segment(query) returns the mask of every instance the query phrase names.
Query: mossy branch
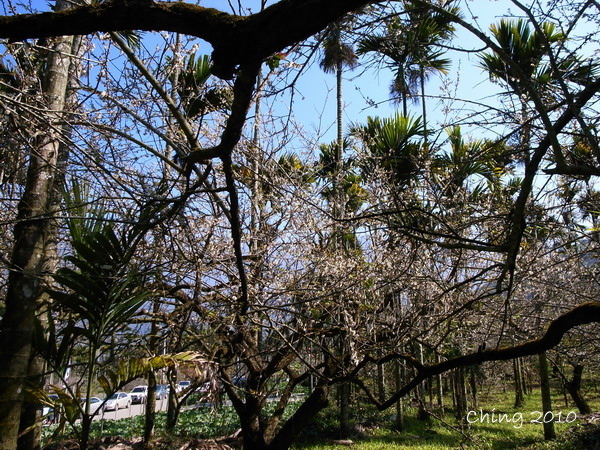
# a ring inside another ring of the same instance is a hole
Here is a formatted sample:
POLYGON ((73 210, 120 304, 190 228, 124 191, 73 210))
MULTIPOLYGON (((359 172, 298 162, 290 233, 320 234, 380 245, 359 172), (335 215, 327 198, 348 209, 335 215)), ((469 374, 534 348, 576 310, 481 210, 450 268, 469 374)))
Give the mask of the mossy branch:
POLYGON ((239 65, 260 62, 283 49, 307 38, 323 29, 332 21, 371 2, 364 0, 282 0, 258 13, 247 16, 236 16, 211 8, 207 8, 182 2, 122 1, 112 1, 84 5, 64 11, 6 16, 0 16, 0 38, 7 38, 12 42, 26 39, 68 35, 85 35, 97 32, 108 32, 128 30, 161 31, 170 31, 197 37, 207 41, 213 46, 213 74, 225 79, 231 79, 239 65))

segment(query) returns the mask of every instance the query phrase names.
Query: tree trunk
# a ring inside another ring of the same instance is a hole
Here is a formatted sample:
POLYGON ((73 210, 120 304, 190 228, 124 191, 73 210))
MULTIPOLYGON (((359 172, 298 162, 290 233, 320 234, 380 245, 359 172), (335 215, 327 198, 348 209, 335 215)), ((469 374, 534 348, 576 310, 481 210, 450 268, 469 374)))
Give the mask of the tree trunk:
POLYGON ((420 80, 422 111, 423 135, 423 145, 427 152, 429 147, 428 140, 427 117, 427 111, 425 93, 425 77, 426 79, 424 67, 421 64, 420 68, 420 72, 419 76, 420 80))
MULTIPOLYGON (((39 450, 41 447, 41 426, 42 416, 40 406, 35 401, 31 402, 25 401, 22 408, 20 422, 19 436, 17 445, 19 450, 39 450)), ((32 349, 32 353, 28 368, 27 383, 37 387, 43 388, 45 381, 44 375, 46 368, 46 363, 42 356, 32 349)), ((53 226, 52 235, 52 244, 46 247, 46 251, 48 254, 46 269, 47 273, 54 273, 56 268, 57 261, 56 242, 56 230, 53 226)), ((42 310, 48 307, 49 296, 45 293, 37 299, 37 310, 40 311, 39 315, 39 319, 42 324, 42 328, 46 329, 46 312, 42 310)), ((49 282, 46 278, 45 283, 49 282)))
POLYGON ((513 361, 513 371, 515 391, 515 397, 514 408, 521 408, 524 404, 524 395, 523 390, 521 372, 520 367, 521 361, 520 363, 520 358, 514 358, 513 361))
MULTIPOLYGON (((92 418, 86 413, 89 411, 85 411, 82 417, 81 424, 81 430, 80 445, 79 443, 81 449, 88 448, 89 439, 90 439, 91 426, 92 418)), ((89 402, 86 406, 86 409, 90 409, 88 408, 89 402)))
POLYGON ((239 414, 243 440, 243 448, 260 450, 269 448, 265 440, 265 436, 260 425, 260 409, 251 407, 246 404, 246 412, 239 414))
POLYGON ((552 408, 548 364, 546 354, 547 353, 543 352, 539 354, 539 362, 540 378, 542 401, 542 407, 544 415, 543 417, 544 439, 547 440, 551 440, 556 438, 553 417, 549 420, 548 419, 547 414, 552 414, 552 408))
POLYGON ((583 371, 584 367, 583 365, 578 364, 573 367, 573 377, 571 381, 565 383, 565 387, 572 398, 580 413, 583 414, 591 414, 591 409, 588 403, 582 396, 580 391, 583 371))
POLYGON ((470 385, 472 397, 472 406, 473 410, 478 408, 477 387, 476 370, 475 367, 471 367, 469 371, 470 372, 469 377, 470 385))
POLYGON ((175 388, 176 384, 177 377, 177 373, 176 369, 172 367, 168 369, 167 376, 169 382, 170 390, 169 388, 168 403, 166 425, 166 431, 172 431, 176 425, 180 411, 180 407, 175 388))
MULTIPOLYGON (((336 62, 336 105, 337 127, 337 143, 335 147, 335 160, 334 187, 335 197, 333 208, 333 215, 336 220, 340 220, 344 218, 345 208, 343 185, 343 118, 343 99, 342 82, 343 66, 341 61, 336 62)), ((339 405, 340 437, 347 437, 350 431, 350 388, 349 383, 345 382, 338 385, 339 405)), ((344 249, 346 244, 343 229, 336 224, 334 233, 336 234, 336 248, 338 251, 344 249)), ((346 343, 344 338, 340 344, 342 355, 346 354, 346 343)))
MULTIPOLYGON (((429 419, 429 414, 425 406, 426 397, 425 392, 425 384, 427 380, 418 385, 415 393, 417 398, 418 404, 418 411, 417 418, 423 421, 429 419)), ((423 347, 421 343, 418 343, 417 345, 420 363, 423 364, 424 362, 423 347)))
MULTIPOLYGON (((156 385, 157 385, 155 372, 151 369, 148 373, 148 390, 146 400, 145 425, 144 428, 144 447, 149 448, 154 429, 155 423, 156 399, 156 385)), ((158 328, 155 318, 151 323, 151 327, 149 341, 149 348, 153 355, 157 355, 159 352, 158 337, 158 328)), ((160 302, 156 298, 153 302, 153 313, 155 317, 160 311, 160 302)))
POLYGON ((532 130, 532 126, 529 122, 529 112, 527 102, 522 101, 521 106, 521 116, 522 126, 520 135, 521 143, 521 148, 524 153, 524 161, 526 166, 528 165, 531 159, 531 152, 530 145, 532 130))
POLYGON ((438 414, 443 417, 445 413, 444 397, 443 380, 441 375, 437 375, 436 378, 436 391, 437 400, 438 414))
MULTIPOLYGON (((39 450, 41 447, 41 412, 40 405, 34 402, 29 402, 25 401, 22 408, 20 422, 19 436, 17 446, 19 450, 39 450)), ((44 380, 43 376, 45 365, 43 358, 38 355, 33 355, 29 364, 27 381, 36 386, 43 386, 44 380)))
MULTIPOLYGON (((399 398, 396 403, 396 414, 395 427, 397 431, 403 431, 404 427, 404 416, 403 399, 399 398)), ((394 362, 394 368, 395 388, 398 392, 402 387, 403 378, 402 373, 402 366, 403 362, 396 360, 394 362)))
MULTIPOLYGON (((41 448, 41 425, 42 420, 40 407, 38 403, 25 401, 21 415, 18 445, 19 450, 37 450, 41 448)), ((52 282, 52 276, 57 270, 59 258, 57 248, 59 222, 55 219, 50 226, 47 243, 45 247, 45 265, 43 271, 46 275, 43 280, 44 286, 49 286, 52 282)), ((28 368, 27 383, 42 389, 46 383, 45 373, 47 369, 46 362, 36 349, 32 348, 31 360, 28 368)), ((60 206, 60 192, 64 182, 64 167, 68 158, 68 147, 61 142, 59 153, 59 162, 58 169, 60 173, 56 176, 54 198, 52 210, 57 211, 60 206)), ((51 307, 51 296, 46 292, 42 292, 36 303, 37 316, 42 332, 46 333, 48 322, 48 311, 51 307)), ((81 37, 75 37, 71 51, 74 56, 79 52, 81 37)), ((69 83, 73 84, 74 74, 72 70, 69 75, 69 83)), ((68 135, 69 129, 65 125, 64 132, 68 135)))
POLYGON ((341 172, 341 164, 343 157, 344 148, 343 127, 343 66, 341 61, 338 60, 336 70, 336 111, 337 133, 337 141, 338 145, 336 159, 337 170, 341 172))
POLYGON ((152 438, 155 424, 156 396, 156 373, 151 369, 148 373, 148 391, 146 399, 146 404, 144 434, 144 448, 150 448, 150 442, 152 438))
POLYGON ((340 438, 345 438, 349 436, 350 430, 350 387, 348 382, 343 382, 338 387, 340 399, 340 431, 339 429, 340 438))
MULTIPOLYGON (((328 406, 328 397, 329 387, 321 385, 315 388, 313 392, 291 417, 285 423, 274 438, 269 444, 268 450, 284 450, 289 448, 298 435, 314 418, 319 412, 328 406)), ((244 448, 252 449, 255 447, 245 447, 244 448)))
MULTIPOLYGON (((439 408, 438 414, 443 417, 444 415, 444 397, 443 399, 444 392, 442 375, 438 374, 436 377, 437 402, 438 410, 439 408)), ((440 362, 440 356, 436 352, 435 359, 436 364, 440 362)))
POLYGON ((460 424, 464 423, 466 419, 467 409, 467 400, 466 396, 467 392, 465 379, 464 368, 460 366, 460 368, 455 369, 454 376, 454 384, 455 398, 456 408, 455 410, 457 419, 460 424))
POLYGON ((376 381, 378 397, 379 401, 381 402, 385 401, 386 396, 385 385, 385 368, 383 364, 379 362, 376 369, 376 381))
MULTIPOLYGON (((60 137, 54 126, 47 126, 39 135, 35 149, 30 156, 25 189, 19 204, 16 224, 14 228, 14 243, 6 299, 6 310, 0 329, 0 449, 11 450, 16 448, 25 383, 32 350, 32 342, 37 300, 42 293, 46 248, 50 236, 53 214, 52 210, 60 142, 60 137)), ((55 122, 60 119, 65 103, 70 61, 69 55, 72 49, 73 37, 63 37, 57 39, 49 56, 43 91, 47 104, 49 120, 55 122)), ((56 2, 59 8, 66 6, 61 2, 56 2)))
POLYGON ((527 395, 531 393, 531 387, 528 385, 527 380, 527 373, 526 366, 527 360, 525 360, 521 359, 520 368, 521 380, 521 384, 523 389, 524 395, 527 395))

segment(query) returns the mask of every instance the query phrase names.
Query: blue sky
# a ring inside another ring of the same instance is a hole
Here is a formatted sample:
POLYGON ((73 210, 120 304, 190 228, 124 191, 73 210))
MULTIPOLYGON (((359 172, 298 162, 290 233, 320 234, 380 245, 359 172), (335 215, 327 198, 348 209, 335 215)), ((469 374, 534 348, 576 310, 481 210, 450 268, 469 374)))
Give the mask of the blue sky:
MULTIPOLYGON (((290 92, 280 97, 277 106, 279 114, 285 114, 291 103, 296 121, 302 125, 306 133, 314 136, 321 142, 329 142, 335 138, 335 76, 321 71, 316 60, 297 81, 292 104, 289 99, 290 92)), ((393 75, 387 70, 383 70, 359 68, 345 73, 344 81, 345 125, 364 121, 368 115, 391 116, 398 106, 389 100, 389 85, 393 75)), ((452 60, 452 65, 449 75, 441 77, 434 76, 427 85, 427 91, 430 96, 446 95, 442 88, 450 86, 458 98, 464 98, 485 103, 490 101, 490 97, 498 88, 490 84, 482 70, 475 66, 477 62, 475 57, 464 53, 450 52, 449 56, 452 60)), ((461 1, 460 5, 464 16, 471 22, 475 19, 480 29, 487 30, 490 24, 499 20, 508 9, 511 2, 505 0, 461 1)), ((241 4, 253 12, 260 10, 260 2, 256 0, 202 0, 202 6, 214 7, 229 12, 241 4)), ((432 129, 454 117, 445 117, 441 102, 432 98, 428 103, 428 117, 432 129)), ((462 46, 481 46, 468 33, 458 27, 455 42, 462 46)), ((31 0, 32 7, 39 10, 48 10, 54 2, 43 0, 31 0)), ((413 114, 420 114, 420 105, 416 103, 410 106, 413 114)), ((210 53, 210 46, 206 43, 200 45, 200 51, 210 53)), ((15 4, 15 0, 1 0, 4 7, 15 4)), ((145 33, 145 39, 151 40, 152 33, 145 33)), ((293 63, 294 55, 283 63, 293 63)), ((460 110, 458 102, 455 111, 460 110)))
MULTIPOLYGON (((489 104, 491 96, 498 92, 498 87, 489 82, 487 76, 477 65, 478 61, 474 55, 461 52, 451 51, 447 55, 452 61, 449 75, 433 76, 427 84, 426 93, 433 98, 428 99, 428 120, 434 128, 444 125, 446 121, 454 118, 452 114, 448 117, 444 114, 442 102, 432 97, 447 95, 447 90, 456 91, 456 97, 489 104)), ((390 70, 373 68, 365 70, 361 67, 344 72, 344 84, 345 124, 364 121, 367 116, 392 116, 400 106, 389 100, 389 90, 392 74, 390 70)), ((297 118, 309 130, 326 131, 326 141, 335 139, 335 75, 325 74, 315 64, 299 82, 297 90, 303 93, 303 97, 297 96, 294 111, 297 118)), ((505 0, 493 1, 466 2, 470 9, 462 8, 465 18, 476 17, 476 23, 481 30, 487 31, 490 24, 500 20, 509 8, 510 2, 505 0)), ((457 26, 454 44, 468 48, 481 48, 480 42, 476 41, 469 32, 457 26)), ((410 114, 421 114, 421 107, 419 103, 414 103, 409 106, 410 114)))

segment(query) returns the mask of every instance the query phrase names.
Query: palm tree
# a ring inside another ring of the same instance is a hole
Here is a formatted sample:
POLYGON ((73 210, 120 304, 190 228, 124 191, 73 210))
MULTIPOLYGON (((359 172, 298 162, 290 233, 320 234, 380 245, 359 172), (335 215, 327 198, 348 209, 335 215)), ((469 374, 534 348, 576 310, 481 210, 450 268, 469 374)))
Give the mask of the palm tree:
POLYGON ((508 161, 502 161, 499 153, 502 149, 499 144, 482 139, 464 140, 460 126, 456 126, 446 129, 450 146, 450 151, 435 156, 433 162, 433 169, 442 175, 442 182, 441 193, 451 199, 458 190, 463 188, 466 180, 472 176, 479 176, 485 178, 488 183, 493 184, 498 182, 498 175, 504 172, 505 166, 508 161))
POLYGON ((531 29, 528 23, 522 19, 517 20, 501 20, 499 24, 495 24, 490 27, 491 31, 504 54, 494 51, 481 55, 481 65, 488 72, 490 80, 507 84, 519 98, 521 105, 521 123, 520 144, 523 151, 525 163, 529 161, 529 149, 531 137, 531 129, 528 104, 531 99, 531 93, 533 89, 542 94, 547 93, 552 81, 558 74, 553 73, 551 67, 545 59, 549 45, 562 42, 567 38, 564 34, 555 30, 555 25, 549 22, 541 23, 541 31, 531 29))
MULTIPOLYGON (((333 142, 329 144, 322 144, 319 148, 320 152, 319 156, 318 169, 315 174, 318 179, 324 182, 326 186, 321 191, 322 196, 329 204, 334 206, 336 202, 344 201, 337 206, 341 215, 345 217, 358 211, 366 199, 366 192, 362 185, 363 178, 356 172, 351 161, 342 161, 338 174, 336 157, 338 153, 338 142, 333 142), (331 182, 338 176, 337 187, 331 182)), ((331 241, 334 246, 346 250, 358 250, 359 246, 355 232, 345 225, 334 230, 331 241)), ((349 143, 348 139, 344 139, 344 148, 348 147, 349 143)))
POLYGON ((393 69, 395 73, 390 89, 392 96, 399 96, 405 117, 408 113, 408 98, 416 98, 420 91, 423 111, 423 120, 426 120, 425 100, 424 86, 427 79, 434 73, 447 74, 450 64, 450 59, 442 57, 444 52, 439 47, 453 36, 454 28, 448 18, 451 14, 458 15, 458 9, 453 7, 447 9, 450 15, 437 13, 413 4, 409 2, 406 10, 408 19, 405 23, 395 17, 388 21, 385 33, 364 38, 359 44, 359 53, 377 52, 390 60, 389 67, 393 69))
POLYGON ((482 66, 488 71, 491 80, 500 80, 508 84, 516 94, 530 97, 528 89, 531 83, 537 88, 545 88, 553 76, 550 65, 543 59, 548 50, 548 45, 562 42, 567 38, 563 33, 556 31, 554 24, 547 22, 541 23, 541 31, 531 29, 528 23, 522 19, 515 20, 501 20, 499 24, 493 24, 490 29, 501 49, 510 59, 510 65, 498 52, 484 53, 481 57, 482 66))
MULTIPOLYGON (((499 24, 491 25, 491 31, 503 54, 497 51, 492 51, 481 56, 481 65, 488 73, 491 80, 508 85, 519 98, 521 105, 521 123, 520 144, 524 151, 525 162, 529 161, 529 147, 531 136, 531 128, 528 103, 532 100, 532 92, 554 103, 557 87, 566 90, 566 82, 585 87, 591 80, 598 78, 600 66, 592 61, 588 61, 573 54, 560 58, 549 59, 551 47, 564 43, 568 38, 565 34, 556 30, 556 26, 550 22, 543 22, 537 28, 532 30, 529 24, 523 19, 517 20, 502 20, 499 24)), ((595 158, 600 162, 600 151, 593 136, 593 132, 580 115, 578 121, 583 133, 591 143, 595 158)))
MULTIPOLYGON (((384 172, 384 181, 388 183, 395 197, 397 191, 409 191, 412 182, 417 176, 424 155, 422 141, 425 132, 421 117, 415 117, 397 114, 390 118, 368 117, 365 124, 353 126, 351 130, 352 135, 362 143, 363 151, 359 159, 359 165, 362 170, 362 174, 365 179, 376 179, 379 173, 384 172)), ((388 228, 393 231, 399 223, 411 227, 416 219, 409 214, 399 213, 386 216, 388 228)), ((401 398, 396 403, 397 430, 402 430, 403 424, 404 407, 401 398)), ((394 376, 396 388, 402 385, 403 366, 397 361, 394 366, 394 376)), ((419 203, 420 199, 410 198, 407 203, 419 203)), ((388 242, 393 246, 393 237, 388 242)), ((422 399, 422 394, 419 390, 418 396, 422 399)), ((409 192, 408 196, 412 197, 413 193, 409 192)))
POLYGON ((414 188, 418 183, 419 177, 429 156, 429 151, 423 144, 424 128, 421 118, 397 114, 388 118, 368 117, 365 124, 355 126, 351 128, 352 135, 361 143, 361 151, 357 161, 363 179, 378 184, 387 185, 382 189, 389 194, 379 198, 382 205, 388 203, 402 206, 407 212, 391 215, 386 215, 389 229, 405 228, 418 229, 429 228, 431 225, 429 217, 423 215, 419 212, 428 208, 427 201, 424 201, 414 188))
POLYGON ((455 7, 448 7, 447 10, 450 15, 433 12, 429 9, 417 4, 412 4, 406 9, 412 23, 416 24, 413 38, 417 47, 416 58, 420 88, 422 112, 422 118, 424 126, 424 144, 427 145, 427 113, 425 99, 425 84, 432 74, 447 74, 451 63, 450 59, 443 57, 444 51, 439 47, 453 37, 455 29, 450 18, 453 15, 458 15, 459 10, 455 7))
POLYGON ((366 124, 352 127, 350 132, 363 143, 364 155, 360 162, 364 176, 367 178, 373 175, 377 169, 383 169, 388 176, 388 181, 396 186, 406 186, 418 171, 419 161, 422 157, 422 146, 420 140, 424 134, 424 128, 421 118, 397 114, 390 118, 368 117, 366 124))
POLYGON ((53 276, 62 289, 51 291, 57 306, 76 318, 76 327, 64 329, 68 334, 65 339, 82 339, 86 342, 87 358, 85 362, 86 388, 85 394, 86 402, 82 417, 81 436, 81 448, 87 448, 92 416, 89 409, 92 385, 96 377, 101 348, 118 331, 122 329, 148 299, 150 292, 142 288, 142 279, 139 272, 133 268, 131 263, 137 243, 146 231, 143 226, 134 226, 123 235, 119 236, 110 222, 105 222, 105 215, 102 210, 90 211, 84 199, 86 190, 74 181, 72 190, 73 200, 65 195, 66 208, 74 215, 67 222, 75 252, 66 258, 73 267, 63 267, 53 276))
MULTIPOLYGON (((356 66, 357 57, 352 47, 343 41, 343 33, 351 17, 347 16, 331 24, 325 31, 323 41, 323 58, 320 63, 321 68, 327 73, 336 72, 336 96, 337 112, 336 116, 337 130, 337 139, 334 148, 332 187, 334 201, 332 202, 333 216, 336 220, 343 219, 345 198, 342 186, 344 174, 342 169, 344 148, 343 125, 343 96, 342 89, 343 81, 342 77, 344 68, 356 66)), ((340 387, 340 431, 342 435, 347 435, 349 431, 349 399, 350 393, 348 383, 343 383, 340 387)), ((340 237, 345 235, 344 231, 334 230, 334 242, 340 237)), ((343 238, 340 246, 344 246, 343 238)))
POLYGON ((387 65, 394 70, 394 78, 389 89, 392 96, 399 96, 404 116, 408 115, 408 98, 416 96, 418 74, 414 69, 414 53, 405 34, 404 26, 398 18, 392 18, 386 25, 386 30, 384 34, 367 36, 360 41, 358 48, 359 54, 365 54, 373 52, 378 53, 392 61, 387 65))
MULTIPOLYGON (((342 76, 345 68, 354 68, 357 64, 357 56, 352 47, 344 41, 344 35, 350 19, 349 16, 333 23, 325 30, 322 43, 323 47, 323 57, 320 63, 320 67, 327 73, 335 73, 336 77, 336 120, 337 130, 334 163, 334 168, 335 175, 332 179, 335 193, 342 177, 341 168, 345 143, 343 135, 344 128, 343 119, 343 80, 342 76)), ((343 202, 342 194, 337 192, 338 201, 333 203, 333 213, 335 218, 342 218, 343 212, 341 205, 343 202)))

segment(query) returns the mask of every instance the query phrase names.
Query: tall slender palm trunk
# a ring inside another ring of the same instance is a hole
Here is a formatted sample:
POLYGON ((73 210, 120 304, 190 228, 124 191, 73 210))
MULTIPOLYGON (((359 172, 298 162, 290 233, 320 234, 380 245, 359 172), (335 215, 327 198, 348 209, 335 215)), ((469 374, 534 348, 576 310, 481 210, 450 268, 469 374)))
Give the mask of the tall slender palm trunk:
MULTIPOLYGON (((7 450, 16 449, 26 380, 31 353, 37 301, 43 290, 43 279, 47 245, 50 240, 53 216, 52 210, 60 142, 60 119, 65 105, 70 61, 69 55, 72 49, 73 37, 61 37, 56 40, 49 56, 43 88, 50 125, 45 128, 36 139, 30 156, 25 189, 18 206, 17 220, 14 229, 14 241, 6 299, 6 311, 0 327, 0 448, 7 450)), ((64 6, 63 1, 58 0, 57 7, 64 6)))
POLYGON ((333 215, 336 220, 343 219, 344 214, 343 165, 344 142, 343 131, 343 78, 343 65, 342 61, 338 61, 336 65, 336 125, 337 127, 335 153, 335 170, 333 182, 334 182, 334 196, 333 215))
MULTIPOLYGON (((336 221, 344 219, 345 209, 345 198, 343 186, 343 155, 344 149, 343 126, 343 64, 340 59, 336 65, 336 107, 337 121, 337 143, 335 151, 334 197, 333 214, 336 221)), ((344 382, 338 386, 340 413, 340 437, 346 437, 350 432, 350 383, 344 382)), ((335 224, 336 243, 337 251, 345 249, 345 231, 342 224, 335 224)), ((346 333, 341 333, 340 338, 340 346, 341 354, 345 355, 347 351, 346 333)), ((340 297, 340 303, 344 302, 340 297)), ((344 315, 340 314, 340 320, 344 315)))

